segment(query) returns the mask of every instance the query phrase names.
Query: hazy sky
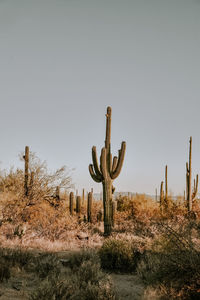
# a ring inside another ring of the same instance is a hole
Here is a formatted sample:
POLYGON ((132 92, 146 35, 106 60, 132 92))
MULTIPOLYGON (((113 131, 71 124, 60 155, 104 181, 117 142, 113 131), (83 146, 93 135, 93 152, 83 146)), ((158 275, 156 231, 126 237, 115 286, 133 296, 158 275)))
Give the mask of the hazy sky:
POLYGON ((200 171, 200 0, 64 0, 0 0, 0 156, 1 168, 8 168, 12 165, 24 167, 18 159, 18 154, 27 144, 42 160, 46 160, 50 169, 55 169, 63 165, 74 168, 73 181, 78 189, 93 187, 95 191, 100 191, 102 185, 93 182, 88 171, 88 166, 91 161, 91 147, 96 144, 99 154, 104 143, 105 135, 105 112, 108 105, 112 106, 112 150, 115 155, 124 139, 127 143, 127 150, 122 172, 115 182, 116 190, 124 191, 143 192, 153 194, 164 178, 164 166, 168 163, 169 189, 175 193, 183 193, 185 186, 185 163, 188 158, 189 136, 193 135, 193 175, 200 171))

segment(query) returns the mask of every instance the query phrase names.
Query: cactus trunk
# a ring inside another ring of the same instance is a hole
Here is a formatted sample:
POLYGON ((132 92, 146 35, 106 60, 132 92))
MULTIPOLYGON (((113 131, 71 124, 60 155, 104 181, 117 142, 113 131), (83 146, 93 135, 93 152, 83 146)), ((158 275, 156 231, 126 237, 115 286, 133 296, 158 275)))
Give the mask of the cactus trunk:
POLYGON ((29 173, 29 148, 27 145, 25 148, 25 153, 24 157, 25 163, 25 171, 24 186, 24 190, 25 196, 28 196, 28 189, 29 173))
POLYGON ((92 200, 93 196, 91 192, 89 192, 88 195, 87 210, 87 220, 88 222, 92 222, 92 200))
POLYGON ((70 215, 73 215, 74 211, 74 193, 72 192, 70 192, 69 201, 69 205, 70 215))
POLYGON ((162 180, 160 187, 160 206, 161 212, 163 212, 163 208, 164 196, 163 186, 163 182, 162 180))
POLYGON ((103 196, 104 214, 104 233, 106 236, 111 234, 112 228, 112 180, 108 180, 103 182, 103 196))
POLYGON ((81 210, 81 198, 82 197, 78 196, 76 198, 76 213, 80 218, 81 210))
POLYGON ((190 137, 190 139, 189 144, 190 142, 189 149, 189 163, 186 163, 186 180, 187 196, 187 206, 188 212, 191 212, 192 210, 192 186, 191 188, 192 182, 192 137, 190 137))

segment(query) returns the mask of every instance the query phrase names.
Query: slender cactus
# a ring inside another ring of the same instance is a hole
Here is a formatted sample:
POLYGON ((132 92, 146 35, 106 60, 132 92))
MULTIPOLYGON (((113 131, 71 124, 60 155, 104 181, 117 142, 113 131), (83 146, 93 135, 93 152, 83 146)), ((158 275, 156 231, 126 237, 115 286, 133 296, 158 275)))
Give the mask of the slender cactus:
POLYGON ((92 202, 93 198, 93 194, 90 192, 88 193, 88 197, 87 201, 88 199, 87 204, 87 220, 88 222, 92 222, 92 204, 93 200, 92 202))
POLYGON ((80 218, 81 210, 81 198, 82 197, 78 196, 76 198, 76 213, 80 218))
POLYGON ((160 206, 161 212, 163 210, 164 198, 163 183, 163 181, 161 181, 160 190, 160 206))
POLYGON ((165 169, 165 195, 164 199, 165 205, 165 207, 167 210, 169 205, 168 200, 168 168, 166 164, 165 169))
POLYGON ((196 176, 196 181, 194 178, 194 183, 193 192, 192 189, 192 137, 190 137, 189 146, 189 164, 187 161, 186 166, 186 193, 187 207, 189 213, 190 211, 191 213, 192 209, 193 202, 197 196, 198 190, 198 173, 196 176))
POLYGON ((29 148, 27 145, 25 148, 25 153, 24 157, 25 163, 25 170, 24 185, 24 190, 25 196, 28 196, 28 192, 29 178, 29 148))
POLYGON ((82 194, 82 206, 84 206, 85 202, 85 191, 83 187, 82 194))
POLYGON ((34 194, 33 190, 34 184, 34 178, 35 174, 32 170, 30 178, 30 183, 28 191, 29 198, 30 202, 29 200, 29 205, 30 205, 34 204, 32 203, 33 197, 33 192, 34 194))
POLYGON ((74 213, 74 193, 72 192, 70 192, 69 199, 69 206, 70 214, 73 215, 74 213))
POLYGON ((112 184, 113 180, 117 178, 121 171, 124 159, 126 147, 126 143, 122 142, 118 157, 115 155, 112 161, 111 146, 111 107, 107 107, 106 122, 106 128, 105 147, 103 147, 101 151, 100 162, 100 167, 97 158, 96 146, 93 146, 92 151, 92 156, 93 164, 89 164, 89 171, 92 178, 95 182, 102 183, 103 187, 103 196, 104 218, 104 235, 110 235, 112 228, 112 212, 111 208, 113 192, 113 186, 112 184))
POLYGON ((186 163, 186 176, 187 192, 187 206, 189 213, 192 209, 192 190, 191 186, 192 182, 192 137, 190 137, 189 146, 189 163, 186 163))

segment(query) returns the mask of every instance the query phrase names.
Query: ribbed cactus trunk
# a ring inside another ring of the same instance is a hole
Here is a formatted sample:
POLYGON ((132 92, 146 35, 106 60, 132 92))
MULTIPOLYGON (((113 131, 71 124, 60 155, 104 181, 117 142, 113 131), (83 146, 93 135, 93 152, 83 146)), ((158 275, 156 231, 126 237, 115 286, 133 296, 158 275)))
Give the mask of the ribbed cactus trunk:
POLYGON ((115 222, 116 208, 117 206, 116 201, 112 201, 111 211, 112 219, 112 226, 114 227, 115 226, 115 222))
POLYGON ((82 194, 82 206, 86 205, 85 204, 85 189, 83 187, 82 194))
POLYGON ((25 196, 28 196, 28 189, 29 181, 28 183, 29 179, 29 148, 27 145, 25 148, 25 153, 24 157, 25 163, 25 170, 24 185, 24 192, 25 196))
POLYGON ((76 198, 76 213, 80 218, 81 210, 81 198, 82 197, 78 196, 76 198))
POLYGON ((88 222, 92 222, 92 206, 93 196, 92 192, 89 192, 88 194, 87 209, 87 220, 88 222))
POLYGON ((163 186, 163 182, 162 180, 160 187, 160 208, 161 212, 163 212, 164 196, 163 186))
POLYGON ((191 188, 192 182, 192 137, 190 137, 189 146, 189 163, 186 163, 186 179, 187 195, 187 206, 188 212, 192 211, 192 186, 191 188))
POLYGON ((168 198, 168 168, 166 164, 165 171, 165 208, 168 209, 169 208, 168 205, 169 207, 168 198))
POLYGON ((104 231, 105 235, 109 235, 111 233, 112 227, 112 182, 111 180, 107 180, 103 182, 103 197, 104 215, 104 231))
POLYGON ((70 215, 72 215, 73 217, 74 211, 74 193, 72 192, 70 192, 69 199, 69 205, 70 215))
POLYGON ((34 184, 34 178, 35 174, 32 170, 30 178, 30 184, 28 189, 29 201, 30 199, 29 205, 34 204, 32 203, 34 194, 33 188, 34 184))
POLYGON ((119 156, 117 157, 115 156, 112 162, 111 145, 111 107, 108 107, 106 117, 106 131, 105 146, 106 147, 102 148, 100 159, 100 169, 97 158, 96 148, 94 145, 92 149, 92 154, 93 164, 89 164, 89 170, 90 174, 94 181, 98 182, 102 182, 103 188, 103 196, 104 218, 104 235, 110 235, 112 228, 112 197, 114 189, 112 184, 114 179, 118 176, 121 170, 123 163, 125 152, 126 147, 126 143, 122 142, 121 148, 119 151, 119 156))

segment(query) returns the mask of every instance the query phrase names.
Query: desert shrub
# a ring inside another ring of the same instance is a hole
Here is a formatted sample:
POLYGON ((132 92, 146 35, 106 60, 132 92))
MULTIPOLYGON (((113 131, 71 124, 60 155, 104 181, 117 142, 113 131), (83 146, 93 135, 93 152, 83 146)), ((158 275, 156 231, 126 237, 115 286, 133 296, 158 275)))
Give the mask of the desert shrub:
POLYGON ((71 269, 74 269, 79 268, 82 263, 88 261, 92 262, 93 265, 101 263, 100 262, 99 257, 95 251, 91 249, 84 249, 81 251, 74 252, 69 255, 69 264, 68 264, 71 269))
MULTIPOLYGON (((12 198, 12 201, 5 201, 5 203, 1 203, 4 219, 9 219, 7 218, 16 219, 16 213, 12 213, 16 211, 19 213, 22 212, 27 205, 31 205, 40 203, 43 201, 47 201, 53 206, 58 206, 59 203, 56 202, 55 195, 57 186, 66 190, 73 186, 72 181, 70 174, 71 171, 64 166, 54 171, 49 170, 45 161, 42 162, 36 155, 36 154, 30 151, 29 160, 29 173, 34 172, 33 184, 30 186, 29 197, 24 197, 24 170, 11 168, 8 172, 4 170, 0 172, 0 190, 4 192, 7 196, 7 198, 12 198)), ((24 162, 23 153, 20 154, 20 159, 24 162)))
POLYGON ((10 277, 10 267, 8 263, 7 265, 7 263, 1 256, 0 259, 0 282, 3 282, 5 280, 7 281, 10 277))
POLYGON ((53 299, 93 300, 105 300, 103 299, 114 300, 115 298, 112 283, 110 277, 101 270, 97 255, 93 252, 84 250, 79 253, 78 252, 73 255, 69 255, 70 268, 63 274, 56 272, 50 272, 48 276, 41 282, 39 288, 35 292, 30 295, 30 299, 34 300, 53 299))
POLYGON ((32 271, 36 272, 37 274, 40 278, 44 278, 48 276, 52 272, 54 272, 54 275, 59 273, 60 264, 57 258, 52 254, 43 254, 33 260, 33 266, 32 271))
POLYGON ((32 254, 31 253, 27 251, 23 251, 20 249, 7 249, 2 248, 1 250, 0 248, 0 257, 1 257, 5 260, 6 264, 10 265, 11 266, 16 266, 23 267, 29 263, 32 258, 32 254))
POLYGON ((134 249, 133 245, 130 241, 113 239, 114 238, 109 238, 111 239, 106 240, 103 244, 99 251, 100 261, 101 259, 101 265, 104 269, 116 271, 120 271, 125 272, 134 271, 140 257, 140 253, 134 249))
POLYGON ((137 272, 146 283, 150 285, 159 285, 165 286, 165 290, 170 298, 193 299, 200 299, 200 251, 196 248, 191 239, 183 235, 183 233, 178 232, 171 228, 166 226, 165 229, 165 234, 157 241, 154 244, 151 251, 146 251, 137 267, 137 272))

